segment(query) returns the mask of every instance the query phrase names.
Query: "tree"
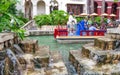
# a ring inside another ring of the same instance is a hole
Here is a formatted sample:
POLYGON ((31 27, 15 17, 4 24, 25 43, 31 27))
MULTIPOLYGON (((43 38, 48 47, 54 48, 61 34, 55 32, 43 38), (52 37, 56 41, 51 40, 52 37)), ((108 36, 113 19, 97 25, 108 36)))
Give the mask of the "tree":
POLYGON ((10 31, 14 32, 19 35, 22 40, 24 36, 24 30, 20 29, 20 25, 25 23, 22 22, 22 21, 17 18, 16 19, 15 11, 16 13, 15 6, 14 5, 19 1, 16 0, 1 0, 0 3, 0 32, 4 32, 5 31, 10 32, 10 31), (11 23, 11 19, 15 20, 13 21, 15 22, 11 23), (13 9, 15 10, 10 10, 13 9))

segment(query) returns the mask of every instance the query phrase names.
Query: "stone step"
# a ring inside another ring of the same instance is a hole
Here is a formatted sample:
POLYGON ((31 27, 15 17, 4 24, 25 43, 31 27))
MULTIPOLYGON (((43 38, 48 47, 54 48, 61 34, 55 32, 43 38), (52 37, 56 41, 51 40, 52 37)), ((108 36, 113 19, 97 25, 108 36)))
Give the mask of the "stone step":
POLYGON ((119 27, 117 28, 109 28, 107 29, 107 33, 118 34, 120 35, 120 28, 119 27))
MULTIPOLYGON (((62 57, 60 53, 57 51, 50 51, 50 59, 52 60, 49 61, 49 65, 45 67, 38 68, 33 71, 27 71, 26 69, 24 73, 27 73, 29 75, 68 75, 68 72, 66 67, 63 61, 62 62, 62 57)), ((22 74, 25 75, 27 74, 22 74)))
POLYGON ((34 58, 37 63, 35 63, 41 65, 41 67, 47 67, 49 65, 50 53, 49 46, 39 46, 39 48, 34 55, 34 58))
POLYGON ((96 38, 94 41, 94 46, 99 48, 103 50, 113 50, 115 48, 116 40, 109 38, 104 37, 102 38, 96 38))
POLYGON ((28 39, 26 39, 22 41, 19 43, 19 45, 24 52, 27 53, 35 53, 38 49, 38 40, 28 39))
POLYGON ((105 37, 109 38, 114 39, 120 40, 120 34, 112 33, 109 33, 105 34, 105 37))
POLYGON ((86 57, 95 61, 99 64, 104 64, 111 63, 115 64, 113 63, 118 63, 120 59, 120 50, 103 50, 96 47, 95 48, 93 44, 87 44, 82 47, 82 51, 81 52, 83 57, 86 57))
POLYGON ((98 63, 93 60, 89 59, 90 58, 82 57, 81 55, 81 51, 77 50, 72 50, 71 49, 69 58, 76 70, 79 75, 111 75, 116 74, 114 75, 118 74, 119 75, 120 73, 120 66, 119 68, 120 64, 120 63, 114 64, 108 64, 102 65, 98 65, 98 63))

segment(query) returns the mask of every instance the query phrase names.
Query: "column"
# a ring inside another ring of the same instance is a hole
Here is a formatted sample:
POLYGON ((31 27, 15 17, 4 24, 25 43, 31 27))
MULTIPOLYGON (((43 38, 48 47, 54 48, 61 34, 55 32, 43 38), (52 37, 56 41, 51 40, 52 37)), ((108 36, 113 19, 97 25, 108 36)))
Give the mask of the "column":
POLYGON ((119 22, 120 20, 120 6, 119 8, 119 22))
POLYGON ((112 8, 112 2, 108 2, 107 13, 110 14, 111 14, 112 8))
POLYGON ((98 6, 97 9, 98 15, 102 15, 101 14, 102 2, 101 1, 97 1, 98 6))
POLYGON ((94 0, 91 0, 91 13, 94 13, 94 0))
MULTIPOLYGON (((107 10, 107 14, 109 15, 113 13, 111 13, 112 9, 112 2, 107 2, 108 5, 107 10)), ((109 16, 108 16, 109 18, 111 17, 109 16)))

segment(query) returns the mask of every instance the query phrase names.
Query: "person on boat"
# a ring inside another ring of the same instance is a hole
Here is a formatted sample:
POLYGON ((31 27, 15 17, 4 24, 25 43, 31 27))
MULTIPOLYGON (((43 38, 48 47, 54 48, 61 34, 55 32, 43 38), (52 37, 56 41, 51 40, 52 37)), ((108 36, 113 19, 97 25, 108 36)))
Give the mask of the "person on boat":
POLYGON ((80 31, 85 30, 87 30, 86 24, 87 26, 87 20, 85 19, 81 21, 77 24, 76 33, 76 35, 80 35, 80 31))
MULTIPOLYGON (((91 26, 89 28, 90 31, 94 31, 98 29, 93 25, 95 24, 91 24, 91 26)), ((90 32, 90 35, 93 35, 94 33, 95 32, 90 32)))
POLYGON ((68 34, 69 36, 73 36, 75 33, 77 21, 76 20, 73 16, 73 13, 72 12, 68 13, 70 14, 69 17, 67 24, 68 34))
POLYGON ((91 24, 91 27, 90 25, 89 30, 97 30, 97 28, 93 25, 95 24, 91 24))
POLYGON ((100 28, 102 30, 106 30, 107 29, 107 25, 104 23, 103 22, 100 28))

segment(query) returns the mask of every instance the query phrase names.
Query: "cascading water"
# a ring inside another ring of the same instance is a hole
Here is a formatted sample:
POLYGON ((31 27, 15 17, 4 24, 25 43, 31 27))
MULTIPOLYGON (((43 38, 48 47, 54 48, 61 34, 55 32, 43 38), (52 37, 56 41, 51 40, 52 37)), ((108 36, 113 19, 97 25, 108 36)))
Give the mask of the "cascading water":
POLYGON ((24 54, 23 50, 20 48, 18 44, 15 44, 13 45, 17 54, 24 54))
POLYGON ((9 57, 13 64, 13 73, 9 71, 10 74, 17 75, 21 75, 22 74, 21 71, 20 66, 21 68, 21 66, 18 60, 15 55, 12 51, 11 49, 6 49, 7 52, 6 53, 8 57, 9 57))
POLYGON ((4 75, 3 70, 4 72, 4 66, 5 60, 1 60, 3 61, 0 61, 0 75, 4 75))
MULTIPOLYGON (((28 59, 28 58, 25 58, 28 57, 31 59, 33 58, 30 58, 31 57, 32 56, 28 54, 26 55, 23 51, 18 44, 14 44, 13 48, 14 46, 16 53, 20 56, 18 57, 24 58, 27 62, 28 63, 30 63, 30 61, 28 61, 28 59)), ((34 59, 33 60, 33 62, 40 67, 41 67, 40 63, 34 59)))

